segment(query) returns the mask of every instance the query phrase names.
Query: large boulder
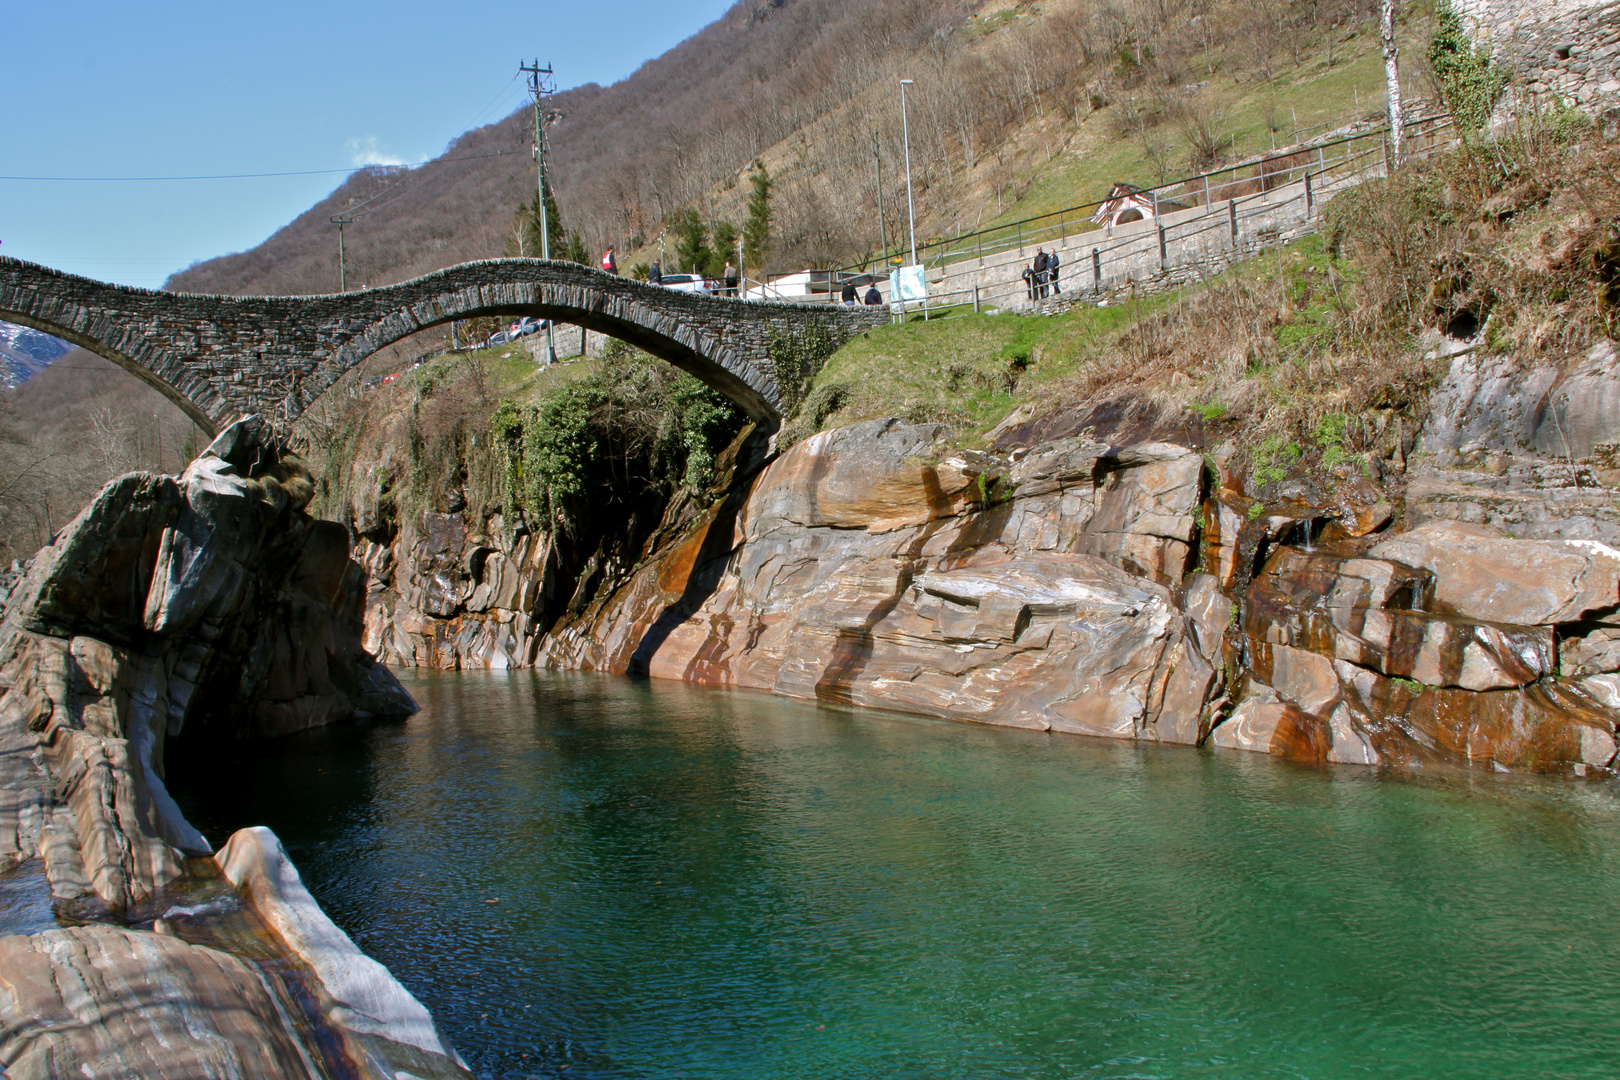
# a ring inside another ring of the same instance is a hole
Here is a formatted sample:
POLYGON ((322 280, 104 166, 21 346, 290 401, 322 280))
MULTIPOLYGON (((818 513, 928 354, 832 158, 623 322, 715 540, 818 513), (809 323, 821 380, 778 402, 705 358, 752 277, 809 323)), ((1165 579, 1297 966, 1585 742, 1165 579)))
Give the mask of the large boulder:
POLYGON ((135 472, 115 479, 36 556, 28 572, 8 598, 6 625, 63 638, 79 631, 126 644, 142 637, 144 614, 163 539, 185 508, 180 488, 173 477, 135 472))
POLYGON ((116 479, 36 557, 24 582, 11 593, 0 635, 0 741, 12 756, 0 771, 8 789, 3 808, 14 823, 0 847, 0 864, 43 857, 53 896, 83 917, 133 910, 182 874, 186 858, 210 850, 169 798, 162 777, 165 740, 192 736, 193 725, 224 738, 276 734, 359 715, 404 716, 415 710, 414 701, 360 645, 364 575, 349 557, 346 529, 314 521, 299 508, 310 492, 307 475, 261 440, 259 426, 240 422, 229 429, 177 479, 136 474, 116 479))
POLYGON ((27 1080, 61 1077, 238 1077, 244 1080, 318 1079, 323 1076, 270 986, 247 961, 212 948, 191 945, 175 937, 114 926, 78 926, 26 936, 0 937, 0 1057, 8 1077, 27 1080))
MULTIPOLYGON (((1580 775, 1614 768, 1617 728, 1606 675, 1570 687, 1557 682, 1555 627, 1545 622, 1592 613, 1613 588, 1613 559, 1579 545, 1506 539, 1488 530, 1438 522, 1382 542, 1364 557, 1284 546, 1275 550, 1248 590, 1243 622, 1249 666, 1249 693, 1211 738, 1215 746, 1273 753, 1304 760, 1367 765, 1464 766, 1580 775), (1480 614, 1504 612, 1527 622, 1486 621, 1480 614)), ((1584 663, 1601 664, 1596 644, 1584 663)))
POLYGON ((1448 374, 1430 400, 1430 418, 1424 428, 1422 448, 1432 453, 1479 448, 1514 454, 1532 454, 1565 459, 1587 458, 1598 445, 1620 442, 1620 360, 1612 343, 1604 341, 1562 367, 1542 363, 1526 366, 1505 356, 1472 352, 1453 358, 1448 374))

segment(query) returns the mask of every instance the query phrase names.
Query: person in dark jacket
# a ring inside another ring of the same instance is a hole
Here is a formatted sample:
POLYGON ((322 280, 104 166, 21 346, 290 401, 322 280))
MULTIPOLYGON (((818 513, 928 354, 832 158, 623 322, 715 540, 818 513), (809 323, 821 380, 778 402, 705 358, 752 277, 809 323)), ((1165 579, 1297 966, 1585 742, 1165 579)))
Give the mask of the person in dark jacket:
POLYGON ((865 296, 864 301, 865 305, 870 306, 880 306, 883 302, 879 289, 874 282, 869 288, 865 296))
POLYGON ((1047 273, 1051 286, 1052 293, 1055 295, 1061 292, 1058 282, 1060 260, 1058 252, 1054 250, 1048 257, 1048 264, 1047 273))
POLYGON ((1034 275, 1034 281, 1038 298, 1044 299, 1047 295, 1047 275, 1049 263, 1049 258, 1044 249, 1038 249, 1031 268, 1034 275))
POLYGON ((841 291, 840 298, 845 307, 855 307, 857 300, 857 288, 852 279, 846 279, 841 291))
POLYGON ((662 275, 661 262, 655 259, 652 263, 649 269, 648 278, 649 283, 654 284, 661 284, 662 280, 662 275))
POLYGON ((1021 275, 1025 283, 1028 297, 1031 302, 1037 299, 1036 293, 1035 274, 1031 267, 1026 266, 1023 270, 1021 275))

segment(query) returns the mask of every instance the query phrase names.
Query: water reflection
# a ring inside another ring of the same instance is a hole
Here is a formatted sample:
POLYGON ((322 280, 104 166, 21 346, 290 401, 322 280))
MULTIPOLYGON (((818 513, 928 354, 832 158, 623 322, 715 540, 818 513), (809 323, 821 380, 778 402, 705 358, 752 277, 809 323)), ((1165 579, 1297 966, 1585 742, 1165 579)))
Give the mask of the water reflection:
POLYGON ((304 736, 253 749, 180 791, 193 818, 215 840, 242 823, 275 827, 328 912, 431 1006, 465 1056, 486 1074, 585 1077, 944 1077, 1472 1075, 1610 1075, 1605 1037, 1619 1001, 1620 819, 1609 789, 1478 777, 1390 780, 1365 769, 1307 770, 1255 756, 1142 747, 808 706, 765 697, 587 676, 472 672, 411 677, 423 713, 402 725, 304 736))

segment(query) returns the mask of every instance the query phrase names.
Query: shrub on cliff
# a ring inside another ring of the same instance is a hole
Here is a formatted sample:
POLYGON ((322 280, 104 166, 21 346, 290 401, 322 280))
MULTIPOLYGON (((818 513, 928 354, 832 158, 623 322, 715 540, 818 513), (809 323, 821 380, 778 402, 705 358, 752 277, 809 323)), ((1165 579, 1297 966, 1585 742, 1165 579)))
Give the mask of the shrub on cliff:
POLYGON ((1509 80, 1509 71, 1492 61, 1489 48, 1484 45, 1474 45, 1464 29, 1460 16, 1447 0, 1440 0, 1435 9, 1436 29, 1427 50, 1427 55, 1444 102, 1459 126, 1467 131, 1476 131, 1484 127, 1509 80))
POLYGON ((614 346, 595 373, 549 393, 530 405, 503 401, 490 422, 507 507, 524 511, 549 526, 578 537, 607 513, 657 506, 681 488, 698 492, 712 480, 716 455, 737 435, 746 420, 730 402, 694 378, 629 346, 614 346))

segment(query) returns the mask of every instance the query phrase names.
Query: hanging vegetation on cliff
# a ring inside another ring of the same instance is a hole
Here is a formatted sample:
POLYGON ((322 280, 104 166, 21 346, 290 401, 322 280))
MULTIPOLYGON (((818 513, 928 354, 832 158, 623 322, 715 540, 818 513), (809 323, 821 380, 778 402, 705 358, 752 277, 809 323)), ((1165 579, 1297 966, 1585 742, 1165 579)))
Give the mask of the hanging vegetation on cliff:
POLYGON ((504 400, 490 422, 495 446, 500 456, 506 506, 521 510, 574 537, 588 531, 609 508, 632 509, 666 499, 680 489, 700 490, 712 480, 716 455, 739 433, 746 419, 731 403, 701 382, 650 356, 622 345, 610 349, 598 371, 524 406, 504 400))

